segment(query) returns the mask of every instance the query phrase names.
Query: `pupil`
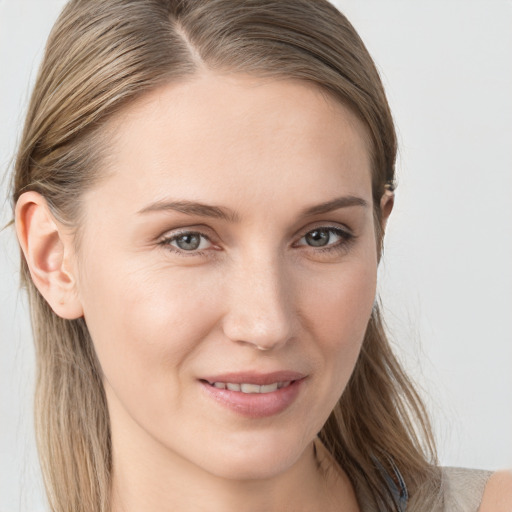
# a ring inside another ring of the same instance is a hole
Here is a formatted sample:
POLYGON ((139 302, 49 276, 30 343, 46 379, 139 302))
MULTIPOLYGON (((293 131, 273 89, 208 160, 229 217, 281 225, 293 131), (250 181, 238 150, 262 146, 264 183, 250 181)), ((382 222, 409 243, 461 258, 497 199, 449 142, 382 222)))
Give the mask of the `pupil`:
POLYGON ((176 242, 179 247, 184 250, 194 250, 198 248, 200 244, 200 237, 196 234, 184 234, 177 239, 176 242))
POLYGON ((306 240, 309 245, 314 246, 323 246, 327 244, 330 238, 328 230, 314 230, 306 235, 306 240))

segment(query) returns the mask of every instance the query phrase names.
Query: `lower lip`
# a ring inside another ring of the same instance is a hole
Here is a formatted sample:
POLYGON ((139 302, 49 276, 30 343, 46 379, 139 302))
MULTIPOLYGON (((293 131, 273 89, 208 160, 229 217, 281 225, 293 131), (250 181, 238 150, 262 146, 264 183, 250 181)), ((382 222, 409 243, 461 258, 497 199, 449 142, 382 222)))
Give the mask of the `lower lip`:
POLYGON ((302 386, 304 379, 294 381, 288 386, 269 393, 246 393, 217 388, 204 381, 200 382, 203 388, 208 395, 219 403, 239 414, 251 418, 263 418, 279 414, 289 407, 295 400, 302 386))

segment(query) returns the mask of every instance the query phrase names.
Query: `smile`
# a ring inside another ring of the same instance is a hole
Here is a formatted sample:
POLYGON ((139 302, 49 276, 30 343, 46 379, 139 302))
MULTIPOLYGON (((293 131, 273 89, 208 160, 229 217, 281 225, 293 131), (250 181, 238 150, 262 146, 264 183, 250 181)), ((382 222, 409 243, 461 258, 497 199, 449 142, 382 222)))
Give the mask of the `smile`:
POLYGON ((306 385, 307 375, 296 371, 279 371, 263 374, 249 371, 245 372, 229 373, 213 375, 199 379, 203 392, 211 399, 222 407, 228 409, 236 414, 255 419, 276 415, 284 411, 298 399, 306 385))
POLYGON ((259 385, 251 383, 240 383, 218 382, 208 383, 212 386, 218 389, 227 389, 233 391, 249 394, 260 394, 271 393, 283 388, 287 387, 294 381, 285 381, 281 382, 276 382, 266 385, 259 385))

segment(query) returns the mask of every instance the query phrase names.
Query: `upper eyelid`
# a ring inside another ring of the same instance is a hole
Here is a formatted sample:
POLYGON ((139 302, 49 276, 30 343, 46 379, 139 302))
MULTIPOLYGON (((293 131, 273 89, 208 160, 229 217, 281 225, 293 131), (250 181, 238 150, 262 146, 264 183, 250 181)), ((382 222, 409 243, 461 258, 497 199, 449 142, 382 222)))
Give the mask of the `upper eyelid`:
POLYGON ((165 234, 160 238, 167 239, 173 239, 178 238, 183 235, 192 234, 196 234, 202 236, 207 239, 210 240, 211 237, 205 233, 201 231, 197 230, 186 229, 184 230, 180 230, 176 232, 174 232, 170 234, 165 234))
MULTIPOLYGON (((301 240, 309 233, 313 231, 318 230, 325 229, 323 230, 331 231, 337 233, 343 233, 347 239, 344 241, 349 241, 349 239, 353 239, 357 237, 350 229, 337 226, 331 226, 323 225, 311 228, 306 231, 300 236, 296 242, 293 242, 293 244, 297 244, 301 240)), ((336 245, 338 244, 328 244, 330 245, 336 245)), ((323 246, 326 247, 328 246, 323 246)))
MULTIPOLYGON (((180 235, 194 233, 203 236, 211 242, 213 237, 205 232, 203 227, 198 228, 190 227, 184 227, 166 231, 165 233, 158 237, 158 240, 167 240, 179 237, 180 235)), ((345 225, 326 223, 319 223, 316 225, 298 230, 293 237, 297 237, 301 238, 308 233, 317 229, 329 229, 342 231, 350 235, 354 234, 352 229, 345 225)))
MULTIPOLYGON (((181 236, 189 234, 195 234, 206 239, 210 244, 214 245, 214 243, 211 238, 211 237, 204 233, 196 230, 183 230, 185 231, 180 231, 176 233, 168 235, 164 235, 159 239, 160 243, 167 242, 173 242, 181 236)), ((200 250, 195 252, 201 252, 200 250)), ((190 251, 191 253, 194 251, 190 251)))
POLYGON ((167 230, 161 235, 157 239, 158 241, 174 239, 182 235, 187 234, 198 234, 202 236, 211 241, 213 237, 207 232, 211 231, 205 227, 185 227, 181 228, 178 228, 167 230))
MULTIPOLYGON (((215 232, 213 229, 206 225, 194 225, 190 226, 184 226, 166 230, 159 238, 169 238, 173 236, 178 236, 183 233, 198 233, 208 238, 213 238, 207 233, 212 231, 215 232)), ((353 230, 346 224, 335 221, 328 222, 330 221, 318 221, 294 231, 296 233, 292 236, 298 236, 301 232, 302 236, 310 231, 317 229, 324 228, 340 229, 349 233, 353 233, 353 230)))
POLYGON ((319 223, 312 226, 309 226, 298 231, 295 236, 299 238, 303 237, 308 233, 315 230, 321 229, 325 229, 329 230, 330 229, 334 231, 341 231, 349 235, 356 236, 351 228, 344 224, 334 223, 323 223, 319 223))

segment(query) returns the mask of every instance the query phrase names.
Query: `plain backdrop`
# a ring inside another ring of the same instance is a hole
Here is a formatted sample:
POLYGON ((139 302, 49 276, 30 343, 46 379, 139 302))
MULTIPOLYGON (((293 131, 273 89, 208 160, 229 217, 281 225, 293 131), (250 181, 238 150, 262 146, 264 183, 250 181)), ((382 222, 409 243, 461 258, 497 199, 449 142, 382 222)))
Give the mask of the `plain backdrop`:
MULTIPOLYGON (((377 63, 386 88, 399 133, 400 147, 396 208, 390 221, 379 279, 385 314, 398 354, 418 384, 433 417, 442 464, 494 469, 512 466, 512 22, 512 1, 506 0, 341 0, 335 3, 355 25, 377 63)), ((0 232, 0 512, 45 510, 32 429, 33 349, 25 295, 18 290, 18 252, 12 228, 0 232)), ((0 0, 0 155, 1 183, 0 224, 10 220, 10 204, 7 197, 7 176, 27 102, 47 34, 64 2, 55 0, 0 0)))

